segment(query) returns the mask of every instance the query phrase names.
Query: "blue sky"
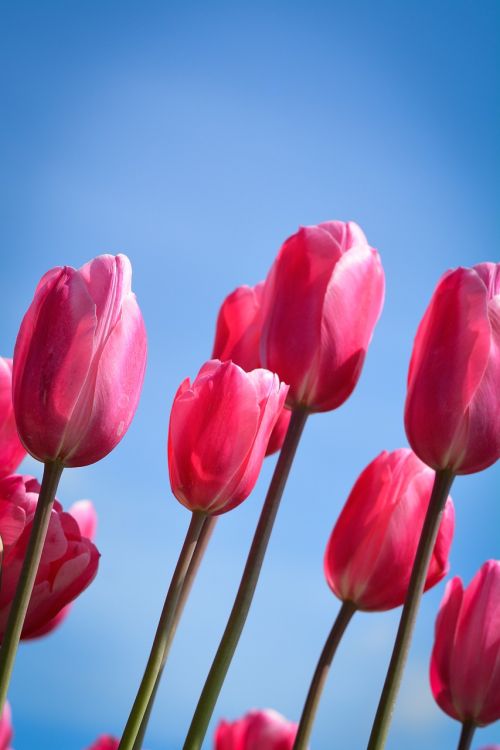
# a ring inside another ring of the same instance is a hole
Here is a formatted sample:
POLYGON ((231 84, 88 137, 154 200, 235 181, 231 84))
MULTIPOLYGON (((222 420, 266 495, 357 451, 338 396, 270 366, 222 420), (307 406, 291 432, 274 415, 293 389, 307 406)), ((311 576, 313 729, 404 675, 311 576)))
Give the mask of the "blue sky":
MULTIPOLYGON (((144 665, 164 595, 188 522, 188 514, 170 494, 165 454, 169 407, 177 385, 210 355, 218 304, 233 287, 263 279, 282 241, 299 226, 335 218, 357 220, 382 256, 387 282, 386 304, 357 390, 340 410, 309 419, 280 511, 253 609, 215 714, 233 719, 252 707, 272 707, 297 720, 315 661, 338 608, 322 577, 322 556, 329 532, 358 473, 381 450, 406 445, 402 421, 407 366, 414 333, 437 279, 446 268, 499 258, 499 5, 493 0, 341 2, 85 2, 0 0, 0 140, 1 354, 11 355, 19 323, 41 273, 57 264, 79 265, 100 252, 127 252, 134 266, 134 285, 149 333, 149 361, 143 396, 133 425, 118 449, 97 465, 65 472, 59 495, 65 506, 82 497, 92 498, 99 513, 98 545, 102 555, 100 573, 61 629, 48 638, 21 646, 10 695, 16 724, 15 750, 83 750, 99 732, 119 732, 127 716, 144 665)), ((219 523, 172 652, 148 738, 148 750, 179 750, 231 605, 272 468, 270 459, 251 498, 219 523)), ((311 750, 365 748, 399 617, 399 612, 358 616, 344 639, 320 708, 311 750)), ((444 589, 443 583, 425 597, 387 750, 456 747, 459 727, 436 707, 429 692, 427 673, 434 618, 444 589)), ((457 530, 451 558, 453 572, 469 580, 486 559, 500 556, 498 488, 500 466, 456 481, 457 530)), ((475 747, 500 739, 499 725, 477 732, 475 747)), ((40 476, 41 466, 28 459, 25 470, 40 476)))

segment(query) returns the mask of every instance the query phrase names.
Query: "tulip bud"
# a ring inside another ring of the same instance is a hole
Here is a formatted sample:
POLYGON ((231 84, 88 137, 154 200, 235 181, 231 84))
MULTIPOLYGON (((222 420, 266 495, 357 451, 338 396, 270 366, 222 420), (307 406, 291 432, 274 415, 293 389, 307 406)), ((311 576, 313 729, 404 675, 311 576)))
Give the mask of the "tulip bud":
POLYGON ((430 667, 430 683, 435 700, 445 713, 461 722, 470 722, 477 726, 484 726, 500 719, 500 561, 490 560, 482 566, 468 587, 464 590, 461 579, 457 577, 448 582, 436 622, 435 638, 430 667))
POLYGON ((109 735, 103 735, 96 740, 87 750, 118 750, 119 744, 119 740, 109 735))
POLYGON ((13 731, 11 713, 10 704, 6 702, 3 709, 0 720, 0 750, 12 750, 10 742, 11 743, 13 736, 13 731))
MULTIPOLYGON (((354 603, 358 609, 369 611, 385 611, 402 605, 405 600, 417 548, 432 490, 434 473, 407 448, 390 452, 384 451, 367 466, 357 480, 332 532, 325 552, 324 567, 327 581, 334 594, 342 600, 354 603)), ((447 574, 449 568, 448 557, 454 530, 454 510, 451 498, 448 497, 426 579, 425 590, 431 588, 447 574)))
MULTIPOLYGON (((265 282, 261 282, 254 287, 244 286, 239 287, 225 299, 220 309, 217 321, 215 339, 212 357, 222 361, 231 360, 247 372, 261 367, 260 356, 260 343, 262 323, 262 301, 265 282)), ((284 408, 281 412, 272 434, 265 455, 269 455, 281 449, 289 426, 291 415, 290 410, 284 408)))
POLYGON ((410 444, 419 457, 436 470, 447 469, 456 474, 467 474, 482 470, 500 458, 500 264, 484 263, 470 268, 460 268, 446 273, 439 282, 417 332, 408 375, 408 391, 405 410, 405 427, 410 444))
POLYGON ((250 494, 258 478, 270 436, 286 399, 287 386, 280 384, 278 377, 263 369, 257 369, 247 373, 230 361, 223 363, 212 359, 203 366, 193 383, 187 378, 177 391, 171 411, 168 442, 168 457, 170 480, 173 493, 180 502, 192 511, 200 511, 211 514, 220 514, 237 506, 250 494))
POLYGON ((15 471, 25 456, 26 452, 21 443, 18 434, 15 419, 12 400, 12 359, 0 358, 0 476, 6 476, 15 471))
POLYGON ((221 721, 216 728, 214 750, 292 750, 298 728, 297 724, 289 722, 279 713, 270 709, 265 710, 253 710, 240 719, 233 722, 221 721))
POLYGON ((359 378, 369 343, 382 308, 384 296, 384 274, 378 253, 368 245, 365 235, 356 224, 335 221, 302 228, 285 241, 265 282, 263 305, 263 322, 261 344, 262 365, 277 373, 282 380, 290 385, 287 405, 291 408, 304 407, 313 412, 321 412, 337 408, 349 397, 359 378))
MULTIPOLYGON (((97 573, 99 554, 92 542, 83 536, 76 520, 68 513, 63 512, 61 505, 56 500, 52 511, 45 543, 22 633, 24 639, 47 632, 48 626, 66 605, 72 601, 89 585, 97 573)), ((15 475, 0 479, 0 534, 4 548, 2 571, 2 583, 0 591, 0 639, 4 637, 7 620, 16 589, 30 536, 40 488, 39 483, 32 477, 15 475)))
POLYGON ((18 430, 24 447, 41 462, 58 461, 67 466, 83 466, 100 460, 114 448, 127 431, 137 406, 144 376, 146 357, 146 336, 142 316, 131 288, 131 267, 127 256, 101 255, 77 270, 70 267, 56 268, 45 274, 37 287, 33 301, 23 320, 15 347, 13 377, 13 398, 18 430))

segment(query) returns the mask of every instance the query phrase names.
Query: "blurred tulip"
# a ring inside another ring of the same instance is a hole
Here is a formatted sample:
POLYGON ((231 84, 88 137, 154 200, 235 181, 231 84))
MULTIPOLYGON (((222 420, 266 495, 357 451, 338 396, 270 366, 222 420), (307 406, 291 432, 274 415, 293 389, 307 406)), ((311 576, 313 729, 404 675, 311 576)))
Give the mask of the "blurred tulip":
MULTIPOLYGON (((91 582, 97 573, 99 553, 89 539, 83 536, 76 520, 68 513, 63 512, 61 505, 56 500, 52 511, 47 535, 22 633, 22 638, 29 638, 47 631, 48 626, 66 605, 75 599, 91 582)), ((4 634, 8 616, 24 559, 33 522, 40 486, 36 479, 26 476, 12 475, 0 480, 0 534, 4 547, 0 596, 0 639, 4 634)))
POLYGON ((213 360, 203 366, 193 383, 187 378, 178 389, 171 411, 168 444, 169 473, 173 493, 180 502, 192 511, 200 511, 211 514, 223 513, 237 506, 250 494, 258 477, 270 436, 286 399, 287 387, 280 383, 278 377, 263 369, 257 369, 247 373, 230 361, 223 363, 213 360))
POLYGON ((369 344, 383 305, 384 293, 384 274, 378 253, 370 247, 361 229, 354 222, 333 221, 303 228, 285 241, 265 282, 263 303, 263 323, 261 343, 261 363, 290 385, 287 404, 290 408, 301 407, 318 412, 336 409, 348 398, 358 381, 369 344))
MULTIPOLYGON (((264 281, 253 287, 245 286, 239 287, 225 298, 220 309, 217 321, 215 338, 212 357, 222 361, 231 360, 247 372, 261 367, 260 356, 260 343, 262 324, 262 304, 264 281)), ((280 450, 283 444, 290 421, 292 411, 283 408, 270 438, 265 455, 270 455, 280 450)))
POLYGON ((482 747, 480 750, 500 750, 500 745, 487 745, 489 746, 482 747))
POLYGON ((456 577, 448 583, 436 622, 434 646, 431 659, 430 674, 431 687, 435 700, 445 713, 461 722, 469 722, 476 726, 484 726, 500 719, 500 561, 490 560, 482 566, 468 587, 464 590, 461 579, 456 577))
MULTIPOLYGON (((357 608, 367 611, 385 611, 399 606, 404 603, 418 544, 434 481, 434 472, 424 464, 407 448, 390 452, 384 451, 367 466, 357 480, 339 517, 328 542, 324 563, 326 578, 331 589, 341 600, 353 602, 357 608)), ((427 576, 425 589, 432 587, 446 575, 449 568, 448 557, 454 530, 454 510, 451 498, 448 497, 427 576)))
POLYGON ((233 722, 221 721, 216 728, 214 750, 292 750, 297 730, 297 724, 288 721, 276 711, 269 709, 265 710, 253 710, 240 719, 233 722))
POLYGON ((11 743, 13 736, 13 732, 11 712, 10 706, 8 702, 6 702, 3 709, 0 720, 0 750, 12 750, 10 742, 11 743))
POLYGON ((142 316, 131 288, 131 264, 126 256, 101 255, 77 270, 70 267, 57 267, 46 273, 39 283, 32 303, 23 320, 15 347, 13 377, 13 398, 18 430, 24 447, 41 462, 57 461, 66 466, 82 466, 100 460, 115 447, 127 431, 137 406, 144 376, 146 357, 146 336, 142 316))
POLYGON ((103 735, 96 740, 87 750, 118 750, 119 744, 119 740, 109 735, 103 735))
POLYGON ((471 268, 460 268, 446 273, 439 282, 417 332, 408 375, 408 392, 405 410, 405 427, 410 444, 419 457, 436 470, 447 469, 456 474, 466 474, 482 470, 500 458, 500 264, 483 263, 471 268))
POLYGON ((20 441, 17 430, 14 413, 12 399, 12 360, 0 357, 0 476, 5 476, 15 471, 25 456, 26 452, 20 441))

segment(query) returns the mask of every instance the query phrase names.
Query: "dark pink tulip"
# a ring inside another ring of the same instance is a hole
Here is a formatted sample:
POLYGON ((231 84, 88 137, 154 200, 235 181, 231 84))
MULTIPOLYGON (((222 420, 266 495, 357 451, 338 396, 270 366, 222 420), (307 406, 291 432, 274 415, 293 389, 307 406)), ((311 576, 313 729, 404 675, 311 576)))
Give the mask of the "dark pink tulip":
POLYGON ((20 441, 17 430, 12 400, 12 360, 0 357, 0 476, 5 476, 15 471, 25 456, 26 452, 20 441))
POLYGON ((435 470, 448 469, 457 474, 466 474, 482 470, 500 458, 500 264, 484 263, 470 268, 460 268, 446 273, 439 282, 417 332, 408 375, 408 390, 405 412, 405 425, 410 444, 420 458, 435 470))
POLYGON ((214 750, 292 750, 298 728, 297 724, 288 721, 276 711, 268 709, 266 710, 253 710, 237 721, 232 722, 222 721, 218 724, 215 735, 214 750))
POLYGON ((270 437, 286 398, 287 386, 280 383, 278 377, 263 369, 257 369, 248 373, 230 361, 211 360, 203 366, 193 383, 187 378, 178 389, 171 411, 168 442, 168 456, 170 480, 173 493, 181 503, 191 510, 215 514, 226 512, 239 504, 250 494, 258 477, 270 437))
POLYGON ((48 272, 39 282, 33 301, 24 318, 18 336, 14 355, 13 396, 17 425, 23 445, 36 458, 43 462, 58 460, 66 466, 82 466, 100 460, 114 448, 127 431, 137 406, 144 376, 146 357, 146 336, 142 316, 131 288, 131 264, 126 256, 101 255, 77 270, 70 267, 58 267, 48 272))
POLYGON ((13 736, 13 731, 11 713, 10 704, 6 702, 3 709, 0 720, 0 750, 12 750, 10 742, 11 743, 13 736))
POLYGON ((448 583, 436 622, 434 646, 431 659, 430 674, 431 687, 435 700, 444 712, 461 722, 469 721, 478 726, 484 726, 500 719, 500 561, 490 560, 483 565, 465 591, 462 582, 457 576, 448 583))
MULTIPOLYGON (((82 538, 92 541, 94 540, 97 524, 97 514, 91 501, 87 500, 81 500, 73 504, 70 508, 68 512, 77 522, 82 538)), ((37 638, 46 635, 54 630, 66 619, 70 612, 72 607, 72 602, 61 609, 56 616, 25 638, 37 638)))
MULTIPOLYGON (((264 287, 264 281, 253 287, 242 286, 233 291, 224 301, 220 309, 217 321, 215 338, 212 356, 222 361, 231 360, 248 372, 261 367, 260 354, 260 343, 262 324, 262 302, 264 287)), ((269 455, 281 449, 289 424, 291 416, 290 410, 283 408, 272 434, 265 455, 269 455)))
MULTIPOLYGON (((53 622, 55 617, 88 586, 97 573, 99 553, 91 541, 83 536, 76 520, 68 513, 64 513, 60 503, 55 501, 41 560, 23 629, 23 640, 45 632, 49 623, 53 622)), ((32 527, 40 486, 34 477, 11 475, 0 480, 0 534, 4 547, 0 596, 0 640, 4 634, 8 616, 18 581, 32 527)))
MULTIPOLYGON (((424 464, 407 448, 390 452, 384 451, 365 468, 354 485, 330 537, 324 559, 325 574, 330 588, 341 600, 353 602, 359 609, 367 611, 385 611, 399 606, 404 603, 426 511, 433 486, 434 472, 424 464)), ((438 583, 449 571, 448 557, 454 530, 454 506, 448 497, 425 584, 426 590, 438 583)))
POLYGON ((118 750, 119 744, 119 740, 109 735, 103 735, 96 740, 87 750, 118 750))
POLYGON ((384 293, 384 274, 378 253, 370 247, 361 229, 354 222, 333 221, 303 228, 285 241, 267 278, 264 289, 261 358, 263 366, 277 373, 282 380, 290 385, 288 407, 304 407, 311 411, 321 412, 337 408, 348 398, 357 383, 372 335, 383 305, 384 293))

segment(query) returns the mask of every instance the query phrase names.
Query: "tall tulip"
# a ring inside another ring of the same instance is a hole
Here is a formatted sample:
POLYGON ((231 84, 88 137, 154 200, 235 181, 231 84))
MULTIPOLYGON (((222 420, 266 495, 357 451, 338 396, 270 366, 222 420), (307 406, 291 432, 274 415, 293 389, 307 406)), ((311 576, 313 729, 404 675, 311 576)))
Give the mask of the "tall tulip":
POLYGON ((0 750, 12 750, 10 742, 11 743, 13 736, 13 732, 11 712, 10 706, 8 702, 6 702, 2 711, 0 719, 0 750))
POLYGON ((277 712, 271 709, 264 710, 252 710, 242 718, 233 722, 220 721, 216 729, 214 741, 214 750, 292 750, 297 728, 297 724, 290 722, 277 712))
POLYGON ((303 227, 285 241, 265 282, 263 305, 263 322, 261 342, 261 358, 263 366, 278 373, 281 379, 290 385, 288 404, 291 408, 301 406, 309 411, 320 412, 337 408, 348 398, 358 381, 374 328, 382 309, 384 297, 384 275, 379 255, 369 244, 360 227, 353 222, 330 221, 314 226, 303 227))
MULTIPOLYGON (((343 603, 319 659, 305 703, 294 749, 303 750, 309 739, 324 684, 338 645, 352 617, 357 610, 370 612, 385 611, 403 605, 407 592, 416 551, 435 474, 408 449, 400 449, 392 452, 383 451, 366 467, 357 480, 337 521, 327 544, 324 561, 325 576, 332 591, 343 603)), ((454 531, 454 511, 452 499, 447 499, 424 588, 429 589, 443 579, 449 568, 448 556, 454 531)))
POLYGON ((483 565, 468 587, 464 589, 461 579, 456 577, 448 583, 440 609, 435 628, 435 641, 431 659, 430 679, 433 695, 439 706, 450 716, 463 724, 461 748, 470 745, 475 727, 484 726, 500 719, 500 561, 490 560, 483 565))
POLYGON ((17 430, 14 413, 12 399, 12 360, 0 357, 0 476, 5 476, 15 471, 27 453, 20 441, 17 430))
POLYGON ((119 740, 109 735, 103 735, 96 740, 87 750, 117 750, 119 746, 119 740))
POLYGON ((127 430, 138 404, 146 364, 146 336, 142 316, 131 288, 131 264, 126 256, 101 255, 76 270, 70 267, 57 267, 46 273, 37 286, 33 300, 23 319, 16 342, 13 366, 13 401, 17 427, 23 445, 36 458, 45 464, 41 491, 17 591, 13 601, 0 655, 0 709, 4 703, 20 637, 39 563, 58 484, 63 468, 87 465, 101 459, 115 447, 127 430))
MULTIPOLYGON (((212 357, 222 361, 231 360, 248 372, 261 367, 260 350, 260 344, 262 324, 262 302, 264 290, 264 281, 252 287, 248 286, 241 286, 228 295, 222 304, 218 315, 212 357)), ((289 426, 291 415, 290 410, 284 408, 281 412, 268 444, 265 455, 269 455, 281 449, 289 426)))

